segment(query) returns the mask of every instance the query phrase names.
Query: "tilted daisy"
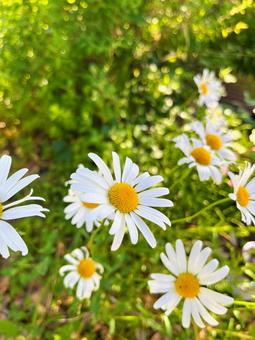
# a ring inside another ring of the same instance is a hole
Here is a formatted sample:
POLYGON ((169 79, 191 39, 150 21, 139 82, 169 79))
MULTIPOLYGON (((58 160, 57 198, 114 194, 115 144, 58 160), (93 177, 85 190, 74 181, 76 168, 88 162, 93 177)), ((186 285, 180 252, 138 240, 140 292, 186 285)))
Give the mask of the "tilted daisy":
POLYGON ((219 261, 214 259, 207 262, 211 251, 209 247, 202 249, 203 244, 202 241, 196 241, 192 248, 188 259, 187 260, 185 250, 181 240, 176 240, 176 250, 170 243, 166 244, 166 254, 161 252, 161 259, 164 265, 173 275, 165 274, 151 274, 152 279, 148 282, 151 293, 156 294, 162 293, 163 294, 154 304, 155 309, 163 309, 168 316, 182 299, 184 299, 182 315, 182 327, 189 328, 192 316, 195 323, 201 328, 205 327, 203 320, 212 326, 218 325, 218 322, 209 314, 208 310, 219 315, 225 314, 227 310, 224 306, 228 305, 233 303, 233 298, 210 289, 206 286, 215 284, 225 278, 229 272, 228 266, 224 266, 217 270, 219 261))
POLYGON ((77 283, 76 295, 79 300, 88 299, 91 297, 92 292, 98 290, 100 285, 101 275, 104 270, 102 265, 96 262, 89 256, 89 252, 86 247, 82 247, 74 250, 70 254, 66 254, 64 257, 69 264, 61 267, 59 271, 60 275, 62 276, 67 273, 64 279, 64 283, 65 287, 73 289, 77 283))
POLYGON ((156 247, 156 239, 143 219, 146 219, 156 224, 165 230, 167 225, 170 225, 170 220, 162 213, 158 211, 155 207, 170 207, 174 204, 169 200, 160 197, 169 193, 168 188, 159 187, 150 189, 150 187, 161 182, 164 179, 160 176, 150 176, 147 172, 140 175, 138 166, 127 157, 125 163, 123 171, 121 171, 119 156, 114 152, 112 153, 113 161, 114 179, 109 169, 102 159, 94 153, 90 153, 89 156, 98 167, 99 173, 96 173, 87 169, 80 168, 70 177, 77 182, 72 184, 71 188, 84 193, 83 200, 87 202, 101 204, 89 215, 92 220, 99 217, 102 219, 111 216, 113 220, 109 233, 114 236, 111 250, 117 250, 121 244, 127 227, 132 244, 138 243, 138 231, 139 229, 151 247, 156 247))
POLYGON ((194 81, 197 85, 200 96, 199 97, 199 105, 201 105, 205 104, 209 108, 217 106, 218 103, 221 97, 224 93, 224 89, 222 85, 220 80, 215 77, 215 73, 214 72, 210 72, 208 69, 204 69, 202 74, 203 75, 199 74, 194 77, 194 81))
POLYGON ((230 132, 224 133, 221 125, 213 123, 207 117, 205 127, 202 122, 195 122, 190 125, 193 131, 195 131, 199 136, 204 144, 208 145, 216 154, 223 161, 227 163, 236 161, 236 156, 234 152, 230 148, 231 146, 232 136, 230 132))
POLYGON ((199 178, 202 181, 208 180, 211 177, 216 184, 220 184, 222 180, 222 176, 221 172, 218 167, 222 165, 222 161, 216 156, 214 151, 210 149, 209 145, 204 145, 201 141, 196 139, 192 139, 192 144, 186 134, 183 134, 173 139, 175 143, 177 148, 181 149, 185 156, 178 161, 178 165, 189 164, 189 167, 196 167, 198 172, 199 178))
POLYGON ((86 202, 82 200, 82 194, 76 191, 74 191, 70 189, 67 196, 64 197, 64 202, 69 203, 71 203, 64 209, 65 217, 67 220, 71 219, 71 223, 77 227, 78 228, 80 228, 85 224, 87 232, 91 232, 93 229, 94 223, 96 226, 100 226, 98 221, 93 221, 88 218, 90 213, 94 209, 99 206, 99 204, 86 202))
POLYGON ((24 241, 13 227, 6 221, 10 220, 14 220, 26 217, 35 216, 45 217, 46 216, 42 213, 49 210, 37 204, 32 204, 16 206, 26 201, 37 200, 44 200, 43 198, 31 196, 33 191, 31 189, 30 194, 23 198, 9 203, 6 202, 40 176, 38 175, 32 175, 24 177, 28 170, 25 168, 18 171, 13 174, 8 178, 9 172, 11 167, 12 159, 10 156, 5 155, 0 158, 0 254, 5 258, 10 257, 9 248, 14 251, 20 251, 23 256, 27 255, 28 249, 24 241))
POLYGON ((232 200, 236 201, 236 206, 241 211, 242 221, 248 225, 252 224, 255 225, 255 176, 250 181, 250 177, 254 174, 255 169, 255 165, 248 163, 243 171, 240 171, 238 175, 234 175, 233 173, 229 173, 230 178, 234 189, 234 193, 229 194, 229 196, 232 200))

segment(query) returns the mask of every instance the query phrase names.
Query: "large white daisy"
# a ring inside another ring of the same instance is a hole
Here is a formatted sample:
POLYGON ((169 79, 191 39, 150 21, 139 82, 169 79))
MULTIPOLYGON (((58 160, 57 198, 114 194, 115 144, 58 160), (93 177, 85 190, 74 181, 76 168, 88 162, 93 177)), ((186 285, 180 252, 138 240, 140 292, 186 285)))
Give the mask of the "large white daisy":
POLYGON ((214 151, 210 149, 209 145, 204 145, 204 143, 197 139, 192 139, 192 143, 186 134, 183 134, 173 139, 175 143, 177 148, 181 149, 185 156, 178 161, 178 165, 189 164, 189 167, 196 167, 198 172, 199 178, 202 181, 209 180, 207 179, 212 178, 216 184, 220 184, 222 180, 222 175, 219 166, 222 165, 222 161, 217 157, 214 151))
POLYGON ((202 74, 203 75, 199 74, 194 77, 194 80, 198 88, 199 94, 200 94, 199 99, 199 105, 203 105, 204 103, 207 107, 211 108, 217 106, 218 103, 221 97, 224 93, 224 89, 222 85, 220 80, 215 77, 215 73, 214 72, 210 72, 208 69, 204 69, 202 74))
POLYGON ((31 196, 33 191, 31 189, 30 194, 23 198, 9 203, 6 202, 40 176, 37 174, 24 177, 28 170, 25 168, 16 172, 8 178, 12 160, 10 156, 5 155, 0 158, 0 254, 5 258, 10 257, 9 248, 14 251, 20 251, 23 256, 27 255, 28 249, 24 241, 13 227, 6 221, 10 220, 14 220, 26 217, 35 216, 45 217, 46 216, 42 213, 49 210, 37 204, 32 204, 16 206, 26 201, 37 200, 44 200, 43 198, 31 196))
POLYGON ((79 300, 88 299, 91 297, 92 292, 97 290, 100 284, 101 276, 104 270, 102 265, 96 262, 89 256, 89 252, 86 247, 82 247, 74 250, 70 254, 66 254, 64 257, 69 264, 61 267, 59 271, 60 275, 62 276, 68 272, 64 279, 64 283, 65 287, 73 289, 77 283, 76 295, 79 300))
POLYGON ((89 215, 92 220, 99 217, 102 219, 110 216, 114 219, 109 232, 114 237, 111 249, 116 251, 121 244, 127 227, 132 244, 138 243, 138 231, 139 229, 151 247, 156 247, 156 239, 143 219, 146 219, 156 224, 165 230, 167 225, 170 225, 170 221, 165 215, 158 211, 155 207, 169 207, 173 206, 172 201, 160 197, 169 193, 168 189, 164 187, 148 189, 154 185, 159 183, 164 179, 160 176, 150 176, 147 172, 140 175, 138 166, 127 157, 125 163, 123 171, 121 171, 119 156, 114 152, 112 153, 113 161, 113 167, 115 178, 113 178, 110 170, 101 158, 94 153, 90 153, 89 156, 98 167, 99 173, 96 173, 87 169, 80 168, 70 177, 77 182, 72 184, 71 188, 84 193, 82 199, 87 202, 101 204, 89 215))
POLYGON ((219 262, 215 259, 207 261, 212 249, 208 247, 202 249, 203 244, 202 241, 196 241, 192 248, 188 259, 187 260, 185 250, 181 240, 176 240, 176 250, 170 243, 166 244, 166 254, 161 252, 161 259, 164 265, 173 275, 156 273, 151 275, 152 280, 148 282, 151 293, 156 294, 162 293, 163 294, 154 304, 155 309, 163 309, 168 316, 183 298, 184 300, 182 316, 182 325, 186 328, 190 327, 191 316, 196 324, 200 327, 206 327, 202 319, 214 327, 219 323, 209 314, 208 310, 216 314, 224 314, 228 311, 224 306, 228 305, 233 303, 233 298, 219 293, 206 287, 212 285, 220 281, 228 275, 229 271, 228 265, 217 269, 219 262))
POLYGON ((233 193, 229 194, 229 196, 232 200, 236 201, 236 206, 241 211, 242 221, 248 225, 252 224, 255 225, 255 176, 250 181, 250 178, 253 174, 255 170, 255 166, 248 163, 243 171, 240 171, 238 175, 234 175, 233 173, 229 173, 230 178, 234 189, 233 193))
POLYGON ((205 127, 202 122, 198 121, 191 124, 190 126, 199 136, 204 144, 208 145, 216 154, 220 159, 226 163, 233 162, 236 160, 236 156, 234 152, 230 148, 231 146, 232 136, 230 132, 224 133, 222 128, 221 121, 219 125, 214 123, 207 117, 205 127))

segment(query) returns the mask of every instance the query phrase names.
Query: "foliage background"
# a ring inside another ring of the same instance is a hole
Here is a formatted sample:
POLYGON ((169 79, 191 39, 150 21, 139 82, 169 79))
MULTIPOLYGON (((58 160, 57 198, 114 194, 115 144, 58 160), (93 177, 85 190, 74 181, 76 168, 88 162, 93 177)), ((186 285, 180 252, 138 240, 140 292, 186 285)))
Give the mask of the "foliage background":
MULTIPOLYGON (((193 76, 205 67, 219 72, 221 79, 228 83, 238 80, 245 92, 245 98, 249 105, 254 105, 255 39, 254 4, 253 0, 195 0, 191 1, 135 0, 2 0, 0 6, 0 139, 1 153, 10 153, 14 158, 14 170, 25 166, 42 175, 34 187, 36 192, 47 199, 47 205, 51 210, 46 220, 31 219, 20 222, 16 226, 28 244, 30 254, 24 258, 14 253, 8 261, 1 261, 0 293, 0 334, 5 338, 32 339, 167 339, 171 338, 184 339, 251 339, 255 338, 254 305, 245 303, 235 304, 221 320, 219 327, 213 330, 209 327, 201 332, 181 329, 180 320, 180 309, 167 318, 152 309, 154 298, 148 292, 147 281, 150 273, 164 270, 158 257, 167 241, 173 242, 177 238, 185 239, 188 248, 195 239, 200 239, 213 248, 213 254, 231 268, 230 279, 216 288, 234 296, 236 300, 253 300, 255 275, 253 263, 244 263, 241 251, 243 244, 254 237, 254 227, 244 227, 240 221, 240 216, 234 205, 227 204, 205 213, 190 223, 175 225, 165 233, 152 225, 159 246, 152 251, 142 238, 137 246, 131 246, 127 236, 118 253, 110 253, 111 238, 103 226, 91 246, 92 255, 105 266, 105 274, 99 291, 93 295, 91 302, 78 303, 72 292, 65 290, 57 271, 64 263, 63 254, 87 243, 89 238, 85 231, 76 229, 64 219, 62 199, 67 190, 64 184, 79 163, 91 166, 86 153, 93 151, 99 153, 109 163, 112 149, 119 152, 122 160, 128 155, 144 170, 163 175, 175 207, 166 212, 171 219, 187 216, 223 197, 230 191, 227 180, 219 188, 210 182, 200 183, 194 171, 175 167, 181 154, 173 147, 172 138, 186 129, 186 123, 204 116, 204 110, 196 106, 197 91, 193 82, 193 76)), ((254 153, 249 136, 255 124, 252 116, 239 105, 224 103, 224 114, 236 135, 235 147, 243 160, 254 160, 254 153)))

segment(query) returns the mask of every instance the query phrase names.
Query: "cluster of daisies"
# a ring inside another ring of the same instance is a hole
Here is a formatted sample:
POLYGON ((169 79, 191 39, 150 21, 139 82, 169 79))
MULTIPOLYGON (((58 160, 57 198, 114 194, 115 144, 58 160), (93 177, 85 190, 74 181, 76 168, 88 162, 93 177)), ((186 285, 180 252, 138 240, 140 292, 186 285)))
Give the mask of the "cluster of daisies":
MULTIPOLYGON (((137 244, 140 232, 151 248, 156 247, 156 240, 147 223, 152 222, 164 230, 171 225, 169 218, 158 209, 161 208, 172 208, 173 202, 165 196, 169 194, 169 189, 159 185, 164 179, 159 175, 151 175, 147 172, 140 172, 138 165, 127 157, 122 168, 118 153, 112 152, 112 171, 98 155, 92 153, 88 155, 98 169, 92 170, 80 164, 67 183, 70 187, 68 193, 64 200, 68 204, 64 210, 66 219, 78 228, 85 226, 87 232, 91 233, 95 228, 100 228, 102 233, 108 226, 109 233, 113 238, 111 250, 116 251, 121 245, 124 237, 127 233, 132 244, 137 244)), ((188 258, 182 241, 177 239, 175 248, 168 242, 165 247, 165 253, 161 253, 161 261, 169 274, 161 273, 152 274, 148 283, 151 294, 162 294, 153 305, 155 309, 162 309, 168 316, 183 299, 182 325, 186 328, 190 326, 191 319, 200 327, 205 327, 205 323, 215 326, 219 323, 209 312, 220 315, 227 313, 226 306, 233 303, 233 298, 208 288, 226 277, 229 272, 228 266, 219 267, 219 261, 215 259, 208 260, 212 249, 203 246, 202 240, 194 242, 188 258)), ((178 164, 187 164, 191 167, 196 167, 201 181, 211 178, 219 185, 222 180, 222 169, 236 160, 236 156, 231 147, 232 135, 224 130, 222 123, 216 124, 207 118, 205 125, 200 121, 189 126, 197 138, 190 138, 184 134, 174 139, 176 146, 182 150, 185 155, 178 164)), ((32 191, 22 199, 7 203, 12 197, 36 179, 38 175, 24 177, 28 169, 21 169, 8 178, 11 164, 11 156, 1 156, 0 162, 0 253, 5 258, 9 257, 9 249, 26 255, 28 251, 26 244, 16 231, 7 221, 32 216, 44 217, 47 210, 38 204, 18 205, 27 201, 44 200, 40 197, 32 196, 32 191)), ((60 268, 60 275, 64 275, 64 285, 68 288, 76 288, 76 295, 79 300, 89 299, 92 293, 98 289, 104 270, 103 266, 92 258, 87 247, 83 246, 65 255, 66 264, 60 268)), ((255 168, 249 164, 237 175, 229 174, 235 191, 228 196, 235 201, 245 223, 255 223, 255 178, 251 179, 255 168)), ((216 79, 214 74, 207 70, 194 78, 200 93, 199 103, 211 107, 216 106, 223 92, 220 81, 216 79)))

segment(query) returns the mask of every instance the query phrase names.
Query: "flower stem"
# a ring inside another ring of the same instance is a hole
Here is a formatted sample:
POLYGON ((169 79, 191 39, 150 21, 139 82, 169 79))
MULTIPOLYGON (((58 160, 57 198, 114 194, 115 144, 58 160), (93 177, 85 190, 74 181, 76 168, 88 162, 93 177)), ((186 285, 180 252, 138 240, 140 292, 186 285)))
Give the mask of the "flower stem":
POLYGON ((232 200, 228 197, 223 199, 222 199, 212 203, 191 216, 187 216, 187 217, 174 220, 172 220, 172 225, 178 223, 187 222, 195 218, 206 211, 216 206, 226 202, 230 201, 232 200))

